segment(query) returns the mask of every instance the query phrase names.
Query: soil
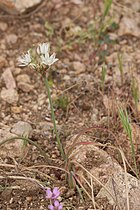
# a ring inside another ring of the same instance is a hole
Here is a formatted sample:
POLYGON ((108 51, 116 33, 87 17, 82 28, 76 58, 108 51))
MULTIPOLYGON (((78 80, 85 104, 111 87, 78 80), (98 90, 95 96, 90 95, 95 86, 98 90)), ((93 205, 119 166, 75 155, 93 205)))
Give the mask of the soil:
MULTIPOLYGON (((57 127, 64 149, 70 142, 73 135, 85 132, 91 138, 93 142, 105 144, 104 149, 106 151, 122 165, 121 159, 116 151, 106 146, 109 145, 122 148, 130 164, 134 165, 128 138, 123 129, 118 114, 118 108, 117 104, 127 109, 134 126, 139 134, 140 104, 136 110, 132 93, 132 78, 138 78, 140 73, 140 58, 137 53, 139 49, 140 43, 139 38, 130 34, 119 36, 117 32, 118 28, 108 28, 97 41, 92 37, 97 29, 95 24, 96 18, 100 16, 102 11, 102 3, 99 1, 79 1, 84 3, 79 4, 73 3, 77 1, 58 1, 52 0, 43 2, 43 6, 36 12, 30 11, 26 14, 19 16, 15 16, 9 15, 1 11, 0 16, 0 22, 5 25, 5 29, 0 31, 0 91, 5 87, 5 83, 1 76, 6 69, 9 68, 16 82, 16 90, 18 91, 19 99, 17 103, 10 104, 1 99, 0 108, 0 128, 7 127, 12 128, 14 124, 20 121, 28 122, 32 126, 33 130, 30 139, 39 145, 49 157, 51 163, 44 159, 43 155, 39 153, 38 149, 30 144, 25 147, 21 156, 16 155, 12 157, 6 156, 2 156, 0 160, 0 209, 5 210, 23 210, 28 209, 33 210, 46 209, 49 203, 45 198, 45 194, 38 184, 28 178, 36 179, 45 186, 52 188, 56 186, 60 188, 61 194, 61 201, 65 209, 94 209, 92 201, 83 193, 83 202, 79 195, 78 191, 69 187, 65 174, 60 168, 65 168, 65 163, 62 158, 56 143, 56 139, 53 133, 53 127, 47 94, 43 79, 38 73, 28 67, 20 68, 17 62, 17 58, 33 46, 38 46, 39 43, 48 42, 51 44, 51 52, 56 52, 56 57, 60 58, 52 68, 51 72, 48 72, 48 76, 51 86, 51 92, 55 108, 55 114, 57 121, 57 127), (17 77, 23 74, 29 75, 31 87, 26 86, 27 90, 18 84, 17 77), (122 80, 119 69, 118 61, 116 56, 118 52, 124 54, 124 71, 122 80), (102 66, 106 64, 107 70, 104 87, 102 85, 102 66), (95 26, 95 31, 88 36, 84 34, 87 30, 89 23, 95 26), (78 27, 85 32, 82 36, 76 34, 78 27), (95 127, 90 132, 86 132, 91 126, 95 127), (107 40, 107 35, 111 36, 116 38, 107 40), (26 177, 25 181, 20 177, 26 177), (52 168, 52 165, 58 168, 52 168)), ((86 160, 83 164, 89 171, 93 164, 100 167, 100 161, 96 152, 87 152, 86 160)), ((113 208, 106 199, 97 199, 96 201, 101 210, 109 210, 113 208)), ((139 140, 138 136, 135 143, 136 158, 138 166, 140 161, 139 140)), ((98 184, 95 193, 95 199, 100 189, 98 184)))

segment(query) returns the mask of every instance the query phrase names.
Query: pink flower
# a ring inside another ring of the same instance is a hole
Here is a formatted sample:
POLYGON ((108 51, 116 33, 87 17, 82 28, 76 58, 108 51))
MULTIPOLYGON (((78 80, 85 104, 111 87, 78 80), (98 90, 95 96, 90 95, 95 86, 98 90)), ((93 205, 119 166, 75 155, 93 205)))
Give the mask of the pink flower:
POLYGON ((62 210, 63 207, 62 206, 57 199, 56 201, 55 199, 54 204, 53 206, 52 204, 48 206, 48 209, 51 210, 62 210))
POLYGON ((59 189, 56 187, 55 186, 52 192, 51 189, 47 189, 46 192, 46 197, 45 195, 46 199, 57 199, 59 197, 60 193, 59 189))

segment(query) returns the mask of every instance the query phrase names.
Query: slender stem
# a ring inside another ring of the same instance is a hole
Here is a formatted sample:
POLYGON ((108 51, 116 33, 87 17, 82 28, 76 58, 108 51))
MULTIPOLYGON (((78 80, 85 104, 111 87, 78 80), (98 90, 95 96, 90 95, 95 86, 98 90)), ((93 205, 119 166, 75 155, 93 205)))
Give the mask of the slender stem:
POLYGON ((45 78, 45 83, 48 95, 50 105, 52 118, 54 129, 56 137, 56 138, 58 145, 60 151, 63 158, 64 159, 65 159, 65 155, 62 144, 61 143, 57 130, 55 116, 53 106, 51 95, 48 81, 46 77, 45 78))

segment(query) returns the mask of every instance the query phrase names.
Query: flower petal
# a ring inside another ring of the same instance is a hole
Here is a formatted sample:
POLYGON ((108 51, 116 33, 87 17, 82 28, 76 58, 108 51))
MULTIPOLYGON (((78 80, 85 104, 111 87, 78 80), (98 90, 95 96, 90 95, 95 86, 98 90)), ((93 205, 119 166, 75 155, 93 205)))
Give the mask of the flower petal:
POLYGON ((59 197, 60 193, 59 189, 56 187, 53 189, 53 194, 52 199, 55 199, 59 197))
POLYGON ((26 66, 30 64, 31 62, 31 58, 30 51, 27 52, 27 53, 18 58, 19 66, 26 66))
POLYGON ((48 205, 48 209, 50 210, 54 210, 54 206, 51 204, 52 205, 48 205))
POLYGON ((46 197, 45 195, 46 199, 51 199, 53 194, 51 190, 49 189, 47 189, 46 192, 46 197))
POLYGON ((59 201, 57 200, 54 201, 54 206, 57 207, 60 205, 59 201))
POLYGON ((60 204, 58 208, 58 210, 62 210, 63 206, 60 204))
POLYGON ((43 44, 39 44, 39 46, 37 48, 37 53, 39 54, 46 55, 44 54, 49 53, 50 45, 49 43, 41 43, 43 44))

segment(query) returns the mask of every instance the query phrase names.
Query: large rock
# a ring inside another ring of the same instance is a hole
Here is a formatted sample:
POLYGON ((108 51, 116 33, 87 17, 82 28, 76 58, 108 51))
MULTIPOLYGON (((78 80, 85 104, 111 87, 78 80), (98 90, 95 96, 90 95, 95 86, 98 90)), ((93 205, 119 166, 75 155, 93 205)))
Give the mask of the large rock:
POLYGON ((140 7, 140 1, 138 0, 122 0, 121 3, 117 2, 118 1, 113 1, 110 11, 113 17, 113 21, 115 21, 118 25, 119 26, 118 33, 119 36, 129 35, 138 37, 139 39, 140 35, 140 29, 139 25, 140 21, 139 15, 140 7))
MULTIPOLYGON (((17 139, 15 140, 9 141, 5 143, 1 146, 0 147, 0 157, 4 157, 8 156, 12 158, 14 158, 18 156, 18 158, 21 154, 23 143, 23 141, 17 139)), ((15 137, 17 137, 17 135, 11 133, 10 130, 12 128, 8 127, 4 127, 6 128, 0 129, 0 143, 4 140, 15 137)))
MULTIPOLYGON (((81 144, 77 144, 72 150, 70 156, 71 161, 74 161, 77 166, 76 170, 76 174, 80 177, 84 176, 86 180, 93 178, 93 190, 97 189, 96 193, 98 193, 97 197, 97 205, 98 203, 98 199, 101 204, 104 199, 106 204, 111 205, 114 210, 117 202, 117 206, 121 207, 116 209, 127 210, 127 191, 128 191, 130 210, 140 210, 140 196, 139 198, 140 190, 140 181, 136 178, 129 174, 124 172, 124 169, 120 166, 118 162, 105 151, 101 149, 94 145, 93 139, 85 135, 81 135, 76 141, 75 137, 67 143, 67 147, 66 150, 70 148, 70 146, 76 143, 81 142, 81 144), (88 171, 85 175, 84 167, 88 171), (83 168, 79 167, 80 163, 83 168), (72 144, 68 143, 72 141, 72 144), (100 198, 102 201, 100 202, 100 198), (102 187, 101 185, 102 182, 102 187)), ((84 181, 81 180, 84 186, 84 181)))
POLYGON ((85 72, 86 68, 86 66, 84 65, 85 64, 79 61, 74 61, 73 64, 73 69, 75 70, 75 74, 78 75, 81 73, 85 72))
POLYGON ((27 122, 22 121, 18 121, 20 122, 15 123, 12 129, 11 128, 11 133, 21 136, 27 137, 27 138, 31 135, 32 129, 31 125, 27 122))
MULTIPOLYGON (((75 143, 75 137, 71 139, 72 144, 71 145, 68 143, 66 150, 73 144, 82 142, 80 146, 80 144, 76 146, 76 147, 72 149, 72 152, 70 156, 72 157, 72 162, 73 160, 81 164, 90 171, 90 173, 94 175, 98 180, 104 184, 108 181, 109 177, 113 175, 116 172, 122 172, 123 170, 121 166, 110 156, 109 157, 108 153, 94 145, 94 144, 93 140, 86 135, 82 135, 84 136, 80 136, 78 140, 77 139, 75 143)), ((80 171, 79 171, 80 173, 82 172, 80 171)))
POLYGON ((0 55, 0 69, 1 69, 7 65, 7 61, 6 58, 0 55))
POLYGON ((5 69, 5 70, 2 75, 2 77, 5 83, 7 89, 12 89, 16 88, 16 85, 15 80, 13 76, 10 68, 9 68, 5 69))
POLYGON ((7 23, 3 22, 0 22, 0 31, 5 32, 8 28, 8 27, 7 23))
POLYGON ((103 187, 100 191, 97 196, 97 198, 102 198, 105 199, 106 197, 110 205, 112 205, 112 208, 113 210, 116 205, 116 201, 121 210, 127 210, 127 198, 128 196, 129 209, 132 210, 140 210, 140 182, 138 179, 127 173, 122 173, 116 172, 118 173, 114 173, 113 177, 110 177, 108 181, 105 185, 105 188, 103 187), (108 193, 105 189, 106 187, 110 193, 108 193), (128 189, 128 193, 127 191, 128 189))
POLYGON ((31 81, 29 76, 26 74, 21 74, 16 77, 16 81, 19 82, 29 83, 29 85, 31 81))
POLYGON ((18 84, 18 88, 22 90, 23 92, 27 92, 27 93, 33 90, 34 88, 34 86, 24 82, 19 82, 18 84))
POLYGON ((16 79, 16 80, 18 84, 18 88, 22 90, 24 92, 29 92, 33 90, 34 88, 34 86, 30 84, 31 82, 30 77, 26 74, 20 74, 22 75, 18 75, 16 79))
POLYGON ((13 89, 4 89, 6 88, 2 89, 1 93, 0 94, 1 99, 5 101, 10 104, 16 104, 18 102, 19 96, 16 90, 16 89, 11 88, 13 89))
POLYGON ((14 0, 16 1, 10 0, 1 0, 0 3, 0 8, 6 11, 11 14, 16 14, 24 12, 28 9, 32 9, 31 8, 36 6, 42 2, 42 0, 14 0))
POLYGON ((139 21, 139 17, 137 18, 123 17, 119 25, 119 29, 118 32, 119 36, 128 35, 137 36, 135 37, 140 37, 140 32, 139 21))
POLYGON ((11 45, 16 44, 16 43, 18 39, 17 35, 15 34, 10 34, 6 35, 5 39, 8 45, 11 45))

